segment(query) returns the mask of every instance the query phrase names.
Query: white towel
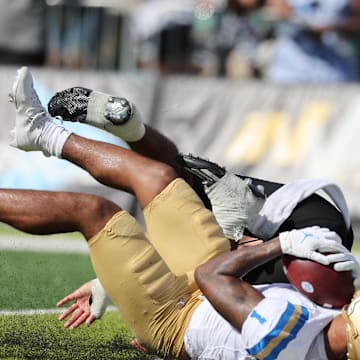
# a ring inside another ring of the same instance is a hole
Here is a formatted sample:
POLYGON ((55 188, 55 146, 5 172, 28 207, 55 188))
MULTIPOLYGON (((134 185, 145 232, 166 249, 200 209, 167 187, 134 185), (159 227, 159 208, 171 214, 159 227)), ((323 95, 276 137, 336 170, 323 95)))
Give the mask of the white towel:
POLYGON ((265 239, 270 239, 277 231, 281 225, 290 215, 298 203, 320 190, 322 190, 326 193, 338 208, 342 214, 347 228, 350 228, 350 216, 346 201, 342 192, 338 186, 326 180, 320 179, 300 179, 286 184, 273 193, 267 198, 263 207, 253 221, 248 225, 248 229, 254 234, 260 238, 265 239))

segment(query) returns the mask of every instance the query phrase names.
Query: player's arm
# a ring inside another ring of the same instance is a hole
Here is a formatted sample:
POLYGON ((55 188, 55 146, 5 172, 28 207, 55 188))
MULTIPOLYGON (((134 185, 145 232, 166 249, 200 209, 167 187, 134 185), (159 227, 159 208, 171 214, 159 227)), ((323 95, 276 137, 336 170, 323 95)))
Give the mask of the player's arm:
POLYGON ((283 254, 288 254, 313 260, 326 265, 330 263, 329 255, 323 253, 342 253, 347 250, 341 245, 341 241, 337 234, 324 228, 312 227, 304 229, 285 232, 272 240, 250 247, 240 247, 234 251, 222 254, 201 265, 196 269, 195 278, 201 290, 217 311, 235 327, 240 330, 247 317, 255 306, 263 299, 263 295, 247 282, 240 278, 254 268, 283 254))
POLYGON ((255 306, 263 299, 263 295, 247 282, 242 280, 241 277, 254 268, 280 255, 281 251, 280 244, 278 239, 274 239, 264 243, 250 247, 239 248, 233 251, 222 254, 199 266, 195 272, 195 278, 200 289, 218 312, 237 329, 241 330, 244 321, 255 306))

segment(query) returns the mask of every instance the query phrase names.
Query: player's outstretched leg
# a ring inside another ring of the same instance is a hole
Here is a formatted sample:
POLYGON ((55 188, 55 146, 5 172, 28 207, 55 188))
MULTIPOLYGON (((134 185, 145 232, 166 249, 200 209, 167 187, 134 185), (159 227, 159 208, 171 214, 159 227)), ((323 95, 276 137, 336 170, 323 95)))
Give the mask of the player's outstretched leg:
POLYGON ((180 175, 184 175, 175 158, 179 152, 176 145, 164 135, 142 122, 140 114, 135 105, 124 98, 111 95, 81 87, 72 87, 56 93, 50 100, 48 106, 49 113, 53 116, 61 116, 65 121, 80 122, 91 125, 109 132, 127 142, 131 149, 143 155, 165 163, 180 170, 180 175))
POLYGON ((56 93, 49 102, 48 107, 49 113, 53 116, 60 116, 65 120, 69 120, 75 122, 83 122, 88 124, 105 130, 121 138, 126 141, 132 142, 137 141, 143 137, 145 132, 145 128, 140 115, 134 104, 122 97, 118 97, 107 94, 82 87, 72 87, 56 93))
POLYGON ((16 110, 16 123, 12 145, 27 151, 41 150, 46 154, 61 157, 86 170, 96 179, 103 184, 135 194, 143 208, 172 181, 178 176, 173 168, 165 164, 140 155, 130 150, 114 145, 88 139, 70 133, 63 127, 55 124, 42 106, 33 87, 31 72, 26 68, 21 68, 14 83, 12 97, 16 110))
POLYGON ((27 190, 8 189, 0 189, 0 221, 26 233, 39 235, 74 232, 80 232, 88 240, 100 231, 114 214, 121 210, 116 204, 104 198, 95 195, 65 192, 58 192, 27 190))

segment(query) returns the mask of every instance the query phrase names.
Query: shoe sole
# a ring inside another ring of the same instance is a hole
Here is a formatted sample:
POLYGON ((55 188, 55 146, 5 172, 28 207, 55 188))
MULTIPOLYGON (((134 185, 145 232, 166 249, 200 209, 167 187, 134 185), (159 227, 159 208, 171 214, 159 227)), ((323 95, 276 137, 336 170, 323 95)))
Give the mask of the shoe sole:
POLYGON ((177 162, 188 172, 194 175, 208 186, 212 185, 222 177, 226 174, 226 169, 210 161, 197 157, 190 155, 179 155, 177 158, 177 162))
POLYGON ((17 71, 17 75, 12 86, 12 98, 15 105, 15 109, 17 107, 16 96, 17 91, 20 80, 20 78, 24 78, 29 75, 29 71, 28 67, 22 67, 17 71))
MULTIPOLYGON (((17 99, 16 94, 18 87, 20 76, 27 76, 25 75, 27 74, 23 75, 23 73, 28 71, 28 67, 23 67, 19 69, 18 68, 17 73, 14 82, 12 86, 12 91, 9 95, 10 99, 10 102, 14 103, 15 108, 17 111, 17 99)), ((17 148, 19 148, 18 142, 17 140, 16 123, 16 119, 14 128, 10 131, 11 140, 10 142, 10 146, 17 148)))

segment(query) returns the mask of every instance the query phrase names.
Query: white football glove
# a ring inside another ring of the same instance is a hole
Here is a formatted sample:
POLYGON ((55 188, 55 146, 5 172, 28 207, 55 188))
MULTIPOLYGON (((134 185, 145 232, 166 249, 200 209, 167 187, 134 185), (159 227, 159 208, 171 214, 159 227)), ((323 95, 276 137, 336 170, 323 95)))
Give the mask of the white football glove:
MULTIPOLYGON (((211 186, 204 185, 204 189, 211 203, 213 213, 225 236, 229 238, 237 241, 241 239, 245 228, 254 217, 258 214, 264 203, 265 199, 255 195, 249 186, 251 179, 243 180, 234 174, 226 173, 225 175, 211 186)), ((258 191, 263 193, 263 189, 257 187, 258 191)))
POLYGON ((298 257, 309 259, 315 261, 324 265, 328 265, 332 262, 330 256, 332 255, 325 255, 322 253, 341 254, 348 250, 341 244, 341 238, 334 232, 326 228, 321 228, 317 226, 296 230, 280 233, 279 238, 282 251, 283 254, 289 254, 298 257))
POLYGON ((91 303, 90 308, 91 313, 96 319, 100 319, 105 312, 107 307, 109 303, 109 300, 103 287, 98 279, 97 278, 92 280, 91 281, 91 286, 92 294, 90 299, 91 303))
POLYGON ((334 265, 334 269, 339 272, 346 271, 352 271, 353 277, 354 279, 359 280, 360 280, 360 265, 358 261, 352 253, 347 249, 342 253, 340 253, 328 255, 328 257, 331 263, 335 263, 334 265))

